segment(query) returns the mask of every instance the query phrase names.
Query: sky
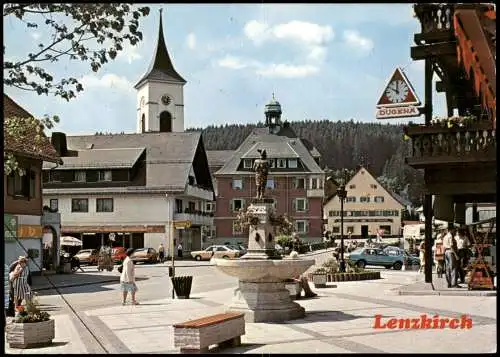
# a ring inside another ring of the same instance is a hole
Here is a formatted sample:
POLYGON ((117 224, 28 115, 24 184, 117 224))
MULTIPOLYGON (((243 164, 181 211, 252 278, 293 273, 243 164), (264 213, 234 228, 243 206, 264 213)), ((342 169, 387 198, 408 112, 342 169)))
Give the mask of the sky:
MULTIPOLYGON (((90 69, 90 65, 79 61, 64 60, 47 66, 57 78, 71 76, 80 79, 85 90, 68 102, 58 97, 42 95, 9 87, 3 88, 6 93, 35 116, 58 115, 62 121, 52 130, 75 134, 92 134, 97 131, 110 132, 135 132, 138 99, 133 86, 146 71, 152 59, 157 39, 159 19, 159 7, 163 8, 164 35, 170 55, 176 69, 187 81, 184 88, 185 128, 203 128, 210 125, 258 123, 264 121, 264 105, 275 95, 283 110, 282 119, 290 121, 311 120, 353 121, 392 123, 423 122, 423 117, 403 119, 377 120, 375 116, 376 104, 396 66, 401 67, 412 84, 420 100, 424 100, 424 61, 411 61, 410 52, 414 34, 420 32, 420 25, 411 4, 270 4, 150 4, 150 15, 141 19, 140 28, 145 39, 134 47, 127 45, 115 60, 106 64, 96 73, 90 69)), ((35 51, 38 43, 51 34, 43 28, 28 29, 24 23, 11 16, 4 19, 5 60, 20 60, 35 51)), ((434 115, 445 115, 445 99, 443 94, 434 93, 434 115)))

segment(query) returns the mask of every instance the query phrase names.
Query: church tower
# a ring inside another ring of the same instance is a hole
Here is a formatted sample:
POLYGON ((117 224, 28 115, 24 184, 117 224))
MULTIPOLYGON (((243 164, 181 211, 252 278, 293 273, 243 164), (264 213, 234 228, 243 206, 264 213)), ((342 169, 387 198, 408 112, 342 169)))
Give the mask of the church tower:
POLYGON ((160 16, 158 36, 156 46, 156 51, 149 67, 146 73, 137 83, 134 87, 137 91, 137 133, 156 132, 184 132, 184 112, 183 89, 186 82, 178 73, 175 69, 169 55, 163 33, 162 18, 162 11, 160 8, 160 16))

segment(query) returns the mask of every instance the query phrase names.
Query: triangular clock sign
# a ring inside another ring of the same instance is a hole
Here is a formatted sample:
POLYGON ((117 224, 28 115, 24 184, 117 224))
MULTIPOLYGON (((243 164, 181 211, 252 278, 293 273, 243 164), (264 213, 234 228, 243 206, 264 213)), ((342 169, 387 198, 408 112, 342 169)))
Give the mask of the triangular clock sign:
POLYGON ((402 70, 398 67, 397 67, 387 84, 376 106, 379 108, 388 107, 419 106, 421 103, 410 82, 402 70))

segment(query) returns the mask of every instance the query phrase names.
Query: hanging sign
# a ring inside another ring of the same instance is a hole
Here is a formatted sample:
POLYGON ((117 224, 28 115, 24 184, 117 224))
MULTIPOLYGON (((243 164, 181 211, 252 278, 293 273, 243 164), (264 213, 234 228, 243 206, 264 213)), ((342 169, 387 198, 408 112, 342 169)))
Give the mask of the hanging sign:
POLYGON ((377 104, 376 119, 384 119, 408 117, 421 116, 421 108, 418 107, 421 103, 417 95, 408 79, 402 70, 398 67, 390 78, 377 104))

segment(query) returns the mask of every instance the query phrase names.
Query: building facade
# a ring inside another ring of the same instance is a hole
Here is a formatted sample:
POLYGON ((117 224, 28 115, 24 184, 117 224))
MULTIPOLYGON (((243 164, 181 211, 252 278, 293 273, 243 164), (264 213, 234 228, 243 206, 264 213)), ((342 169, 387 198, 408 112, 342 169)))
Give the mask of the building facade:
MULTIPOLYGON (((40 275, 44 258, 44 253, 52 258, 52 264, 57 265, 58 261, 57 249, 59 236, 55 235, 50 243, 51 250, 45 250, 42 241, 44 227, 43 223, 42 186, 41 182, 43 161, 54 163, 60 162, 60 158, 46 137, 42 137, 41 141, 33 141, 37 133, 29 131, 18 137, 11 136, 4 130, 4 151, 12 154, 16 157, 19 167, 25 171, 25 175, 21 176, 17 173, 9 175, 4 175, 4 255, 5 261, 9 264, 20 256, 29 256, 28 262, 31 272, 40 275)), ((21 119, 34 117, 10 98, 4 94, 4 118, 15 117, 21 119)), ((48 225, 46 228, 55 231, 58 227, 48 225)))
POLYGON ((65 163, 60 166, 45 164, 44 169, 44 204, 61 213, 62 233, 82 239, 84 248, 95 248, 110 242, 114 246, 120 246, 137 248, 147 247, 157 248, 161 242, 170 254, 172 247, 181 243, 185 251, 200 249, 203 241, 202 231, 213 225, 213 218, 207 209, 214 198, 213 185, 201 134, 196 132, 184 132, 184 120, 183 87, 186 83, 173 66, 163 35, 161 16, 156 49, 151 64, 146 73, 135 86, 137 93, 137 133, 133 134, 70 136, 60 133, 53 133, 52 141, 65 163))
MULTIPOLYGON (((401 234, 401 224, 403 205, 376 180, 365 168, 361 167, 359 170, 345 186, 347 193, 343 208, 344 212, 344 236, 350 236, 353 238, 366 238, 369 236, 374 236, 380 232, 385 237, 399 237, 401 234)), ((333 236, 341 236, 341 203, 339 198, 336 194, 324 205, 324 218, 327 223, 326 229, 330 231, 333 236)))
POLYGON ((322 241, 322 202, 324 194, 324 171, 319 167, 320 153, 308 142, 298 137, 287 123, 281 123, 281 105, 274 100, 265 106, 266 128, 256 128, 233 153, 227 160, 222 168, 214 174, 217 184, 215 223, 216 244, 236 243, 247 244, 248 237, 246 232, 239 231, 235 223, 237 214, 240 209, 246 209, 256 194, 255 174, 252 167, 254 160, 260 157, 258 150, 266 150, 267 158, 270 163, 270 168, 265 196, 274 200, 274 206, 277 214, 285 214, 294 222, 296 230, 300 237, 307 242, 322 241))

